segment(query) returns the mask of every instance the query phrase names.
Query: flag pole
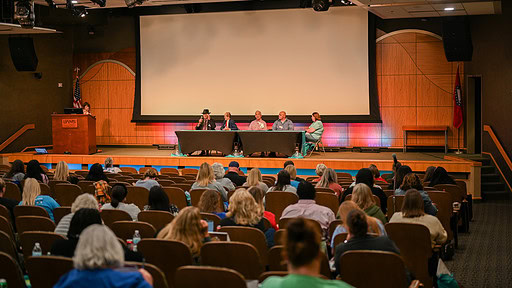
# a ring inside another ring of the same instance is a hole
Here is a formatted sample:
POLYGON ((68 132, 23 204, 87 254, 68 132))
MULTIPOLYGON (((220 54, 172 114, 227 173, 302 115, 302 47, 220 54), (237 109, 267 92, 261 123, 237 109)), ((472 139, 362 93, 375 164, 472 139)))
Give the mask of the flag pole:
POLYGON ((455 154, 462 154, 462 152, 460 150, 460 128, 457 128, 457 152, 456 150, 455 154))

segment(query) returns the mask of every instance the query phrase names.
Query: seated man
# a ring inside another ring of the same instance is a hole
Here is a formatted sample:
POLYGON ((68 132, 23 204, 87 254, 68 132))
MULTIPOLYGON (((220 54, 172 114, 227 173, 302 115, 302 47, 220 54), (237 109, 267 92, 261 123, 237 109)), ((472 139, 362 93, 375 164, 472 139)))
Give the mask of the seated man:
POLYGON ((305 138, 306 136, 306 141, 311 142, 316 142, 321 138, 324 131, 323 124, 321 120, 321 118, 318 112, 313 112, 311 118, 313 122, 306 131, 305 138))
POLYGON ((276 131, 293 130, 294 130, 294 125, 292 121, 286 118, 286 113, 285 111, 281 111, 280 113, 279 111, 279 119, 274 122, 272 128, 272 130, 276 131))
POLYGON ((288 218, 302 217, 313 220, 317 221, 323 229, 325 236, 328 229, 330 223, 335 220, 335 216, 332 210, 324 206, 316 204, 315 199, 316 195, 316 191, 314 187, 311 183, 303 181, 299 183, 297 193, 299 200, 297 204, 290 205, 286 207, 282 214, 281 219, 288 218))
POLYGON ((230 112, 226 112, 224 115, 224 119, 223 123, 221 127, 221 130, 239 130, 236 124, 232 119, 231 121, 231 114, 230 112))
POLYGON ((267 130, 267 125, 265 121, 263 120, 262 119, 262 115, 260 111, 258 109, 255 113, 255 117, 256 119, 251 122, 249 126, 248 130, 267 130))
POLYGON ((216 124, 215 126, 215 122, 211 119, 209 109, 204 109, 202 113, 202 117, 199 120, 195 128, 195 130, 215 130, 216 124))
POLYGON ((236 161, 232 161, 229 163, 228 172, 224 177, 229 179, 237 186, 242 186, 246 181, 246 177, 242 176, 241 176, 237 173, 240 171, 239 167, 239 163, 236 161))

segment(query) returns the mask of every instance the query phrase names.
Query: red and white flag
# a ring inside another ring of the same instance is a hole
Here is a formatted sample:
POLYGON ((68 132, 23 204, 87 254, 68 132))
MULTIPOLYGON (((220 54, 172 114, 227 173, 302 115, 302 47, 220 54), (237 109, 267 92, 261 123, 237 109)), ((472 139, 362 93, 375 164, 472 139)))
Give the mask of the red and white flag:
POLYGON ((458 66, 457 71, 455 84, 454 93, 454 112, 453 125, 456 129, 460 128, 463 122, 463 109, 462 96, 460 80, 459 72, 459 68, 458 66))

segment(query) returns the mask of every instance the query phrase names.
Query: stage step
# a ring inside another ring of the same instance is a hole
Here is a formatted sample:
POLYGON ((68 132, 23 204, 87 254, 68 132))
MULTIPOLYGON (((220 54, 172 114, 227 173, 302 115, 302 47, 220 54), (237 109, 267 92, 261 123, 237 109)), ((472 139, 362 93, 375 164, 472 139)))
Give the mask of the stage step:
POLYGON ((509 199, 511 192, 508 188, 495 166, 490 157, 485 154, 481 156, 475 156, 469 157, 471 160, 480 162, 482 163, 481 174, 481 192, 483 200, 496 200, 509 199))

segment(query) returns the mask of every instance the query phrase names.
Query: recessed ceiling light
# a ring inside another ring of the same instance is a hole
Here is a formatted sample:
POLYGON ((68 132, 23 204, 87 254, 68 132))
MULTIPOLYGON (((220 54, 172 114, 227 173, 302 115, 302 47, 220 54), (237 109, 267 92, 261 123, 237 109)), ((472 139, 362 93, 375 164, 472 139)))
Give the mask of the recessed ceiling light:
POLYGON ((73 0, 71 1, 73 4, 77 4, 79 2, 77 0, 73 0))
POLYGON ((453 11, 456 9, 453 7, 447 7, 443 9, 446 11, 453 11))

